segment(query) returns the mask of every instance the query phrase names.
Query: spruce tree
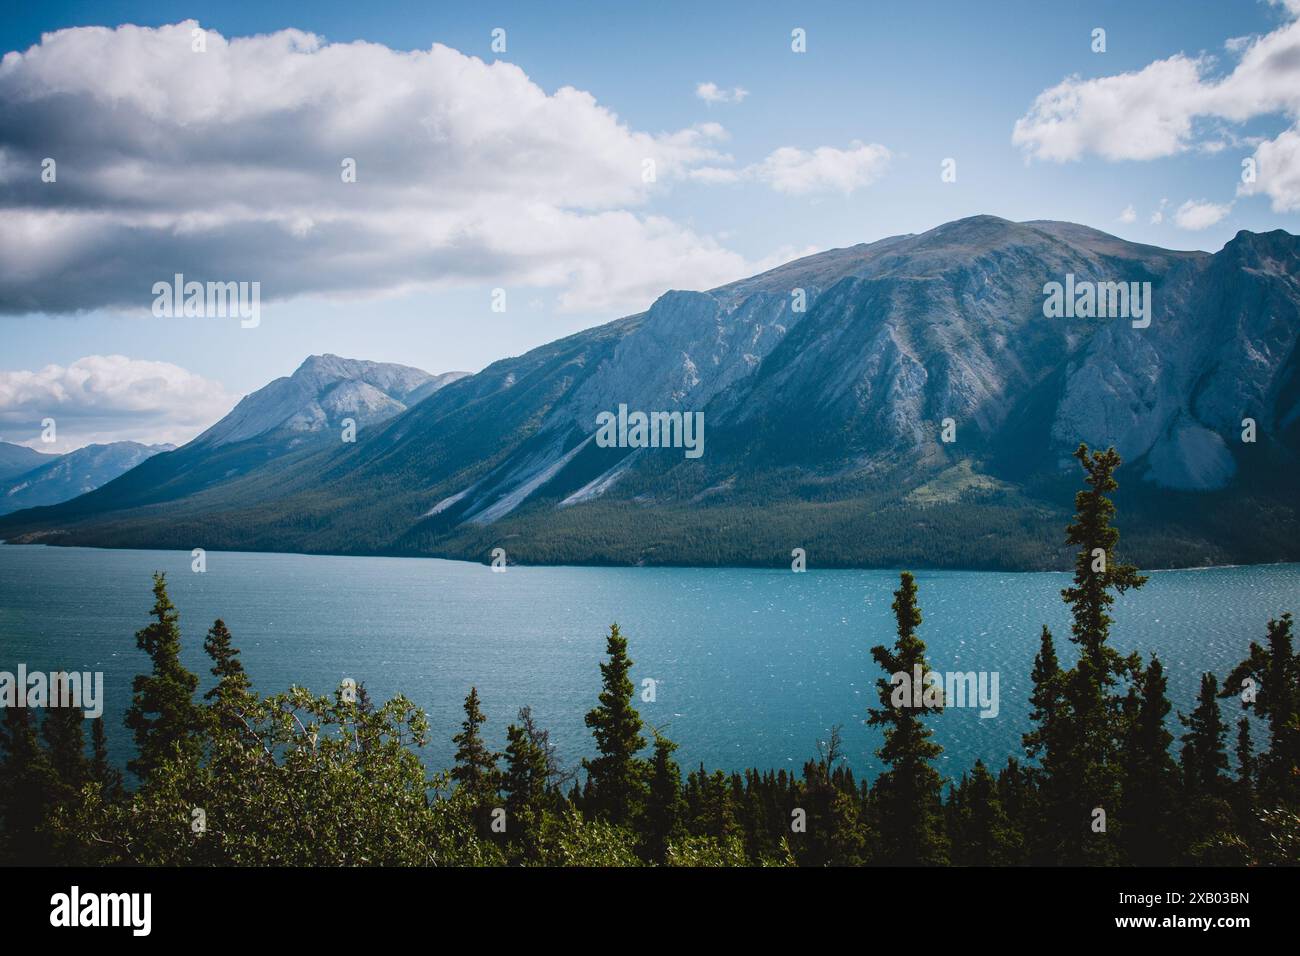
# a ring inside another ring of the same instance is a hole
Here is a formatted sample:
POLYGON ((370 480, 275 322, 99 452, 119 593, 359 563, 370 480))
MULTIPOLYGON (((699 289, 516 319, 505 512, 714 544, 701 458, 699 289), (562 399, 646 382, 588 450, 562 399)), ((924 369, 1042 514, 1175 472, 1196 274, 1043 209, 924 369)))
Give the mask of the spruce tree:
POLYGON ((480 731, 486 719, 481 709, 476 687, 472 687, 464 703, 465 717, 461 733, 453 736, 453 742, 457 744, 455 763, 451 776, 468 795, 482 824, 497 799, 500 781, 496 763, 499 755, 489 750, 483 741, 480 731))
POLYGON ((1124 669, 1123 660, 1106 644, 1112 620, 1108 612, 1117 594, 1141 587, 1148 581, 1135 566, 1118 561, 1114 553, 1120 533, 1111 523, 1117 510, 1107 494, 1119 488, 1113 474, 1122 461, 1113 447, 1104 452, 1091 452, 1083 443, 1073 453, 1085 471, 1087 488, 1076 493, 1074 521, 1067 527, 1067 543, 1078 547, 1073 586, 1062 590, 1062 596, 1072 613, 1072 640, 1091 663, 1094 678, 1108 685, 1113 682, 1115 673, 1124 669))
POLYGON ((1248 844, 1256 840, 1260 822, 1256 811, 1257 797, 1255 785, 1256 765, 1250 718, 1243 717, 1239 719, 1235 748, 1237 778, 1231 786, 1230 802, 1233 808, 1236 830, 1248 844))
POLYGON ((146 782, 167 759, 185 760, 197 758, 200 750, 199 732, 203 723, 202 712, 192 699, 199 682, 197 676, 185 668, 180 661, 181 637, 176 609, 168 597, 164 573, 154 574, 154 606, 151 612, 155 620, 136 634, 137 646, 149 656, 152 663, 152 673, 136 676, 133 682, 133 702, 126 715, 126 726, 133 731, 138 752, 137 758, 127 764, 130 770, 146 782))
POLYGON ((1252 710, 1269 722, 1269 748, 1258 756, 1256 788, 1262 800, 1271 803, 1282 803, 1295 807, 1300 805, 1300 654, 1293 649, 1292 615, 1286 612, 1279 619, 1267 621, 1267 647, 1251 642, 1249 656, 1236 667, 1227 678, 1220 696, 1240 696, 1244 710, 1252 710))
POLYGON ((1177 793, 1177 768, 1168 750, 1173 738, 1164 724, 1171 707, 1166 695, 1167 683, 1159 657, 1153 656, 1148 666, 1136 674, 1127 709, 1127 730, 1121 754, 1124 775, 1120 817, 1129 862, 1143 866, 1166 865, 1172 862, 1175 804, 1177 793))
POLYGON ((506 768, 502 778, 508 831, 513 834, 525 857, 531 857, 536 853, 545 812, 551 804, 549 755, 537 738, 529 708, 525 707, 519 711, 519 723, 507 727, 506 768))
POLYGON ((645 738, 640 734, 642 720, 632 704, 633 686, 629 673, 633 662, 627 657, 627 642, 615 622, 607 637, 607 661, 601 664, 602 686, 598 706, 586 714, 585 723, 592 731, 599 755, 596 759, 584 759, 582 766, 587 770, 590 793, 584 797, 597 816, 617 825, 632 824, 643 808, 645 800, 647 768, 635 755, 646 746, 645 738))
POLYGON ((1040 797, 1031 770, 1022 766, 1015 757, 1009 757, 1006 764, 997 776, 997 784, 999 800, 1015 833, 1016 860, 1011 861, 1017 865, 1031 862, 1037 823, 1041 818, 1040 797))
POLYGON ((1250 720, 1243 716, 1238 723, 1238 733, 1236 742, 1235 753, 1237 760, 1237 775, 1241 790, 1248 794, 1254 791, 1255 762, 1250 720))
POLYGON ((669 843, 682 835, 685 803, 682 793, 680 769, 672 755, 678 746, 655 730, 654 750, 651 767, 645 824, 645 849, 647 860, 662 864, 666 859, 669 843))
POLYGON ((123 783, 122 774, 111 764, 108 754, 104 721, 100 719, 93 722, 92 733, 92 756, 90 768, 91 779, 100 784, 102 797, 107 804, 117 802, 123 795, 123 783))
POLYGON ((9 865, 47 865, 51 863, 51 842, 43 827, 56 787, 56 775, 43 748, 39 745, 36 721, 27 707, 6 707, 0 730, 0 862, 9 865))
POLYGON ((960 787, 953 792, 954 818, 950 831, 953 835, 953 862, 959 865, 978 866, 1003 866, 1018 863, 1023 852, 1021 835, 1010 819, 1002 804, 997 783, 981 759, 977 759, 969 778, 964 776, 960 787))
POLYGON ((1066 675, 1060 666, 1051 630, 1044 624, 1040 636, 1040 648, 1033 665, 1030 719, 1036 727, 1022 737, 1027 756, 1037 759, 1038 765, 1030 769, 1028 775, 1036 786, 1038 798, 1034 803, 1036 812, 1027 821, 1030 861, 1038 865, 1050 865, 1062 859, 1065 834, 1077 825, 1074 786, 1067 778, 1070 768, 1071 733, 1069 708, 1065 693, 1066 675))
POLYGON ((1196 706, 1189 717, 1180 715, 1180 720, 1189 731, 1181 737, 1183 745, 1181 758, 1185 805, 1182 824, 1186 857, 1190 862, 1220 864, 1240 862, 1232 849, 1242 846, 1235 832, 1236 816, 1232 808, 1230 783, 1227 776, 1228 760, 1225 750, 1226 725, 1219 710, 1217 678, 1206 672, 1202 678, 1196 706), (1224 851, 1231 853, 1225 860, 1224 851))
POLYGON ((80 790, 90 779, 90 763, 85 754, 84 715, 80 709, 73 707, 50 707, 43 722, 41 734, 45 742, 57 789, 56 802, 68 807, 76 800, 80 790))
POLYGON ((1144 585, 1147 579, 1134 566, 1120 562, 1115 555, 1120 533, 1112 524, 1116 509, 1108 494, 1119 486, 1113 475, 1122 461, 1113 448, 1094 453, 1081 443, 1074 455, 1084 470, 1086 488, 1075 495, 1075 517, 1067 529, 1067 543, 1077 547, 1073 585, 1060 592, 1072 615, 1071 639, 1080 649, 1080 659, 1062 681, 1069 720, 1065 752, 1056 772, 1063 776, 1055 790, 1066 798, 1061 864, 1112 864, 1121 860, 1115 824, 1121 796, 1122 775, 1117 752, 1123 738, 1122 699, 1111 690, 1119 680, 1131 677, 1140 669, 1140 658, 1121 656, 1107 644, 1112 620, 1108 612, 1117 595, 1144 585), (1106 815, 1106 829, 1094 828, 1100 811, 1106 815))
POLYGON ((204 650, 213 662, 211 672, 217 679, 217 684, 204 694, 204 699, 209 701, 212 714, 220 721, 228 721, 239 727, 240 715, 252 704, 251 682, 239 659, 239 651, 233 644, 232 636, 223 620, 217 619, 207 633, 204 644, 204 650))
POLYGON ((1180 738, 1183 744, 1181 755, 1183 776, 1187 791, 1194 797, 1220 797, 1226 792, 1228 762, 1224 747, 1226 728, 1221 715, 1217 698, 1218 690, 1217 678, 1211 673, 1203 673, 1196 707, 1190 716, 1180 716, 1180 721, 1189 731, 1180 738))
POLYGON ((942 779, 931 763, 941 755, 943 749, 931 740, 932 732, 923 722, 923 717, 943 711, 942 688, 938 688, 938 701, 933 700, 935 689, 913 679, 918 668, 923 678, 929 672, 924 642, 915 634, 922 620, 917 601, 917 590, 912 573, 904 571, 892 605, 897 625, 897 638, 892 649, 879 645, 872 648, 871 655, 887 676, 876 681, 881 708, 868 710, 868 725, 883 727, 884 744, 875 753, 889 768, 878 779, 873 790, 881 840, 880 862, 893 865, 942 864, 948 862, 948 847, 943 825, 941 795, 942 779), (896 690, 910 699, 894 704, 896 690))

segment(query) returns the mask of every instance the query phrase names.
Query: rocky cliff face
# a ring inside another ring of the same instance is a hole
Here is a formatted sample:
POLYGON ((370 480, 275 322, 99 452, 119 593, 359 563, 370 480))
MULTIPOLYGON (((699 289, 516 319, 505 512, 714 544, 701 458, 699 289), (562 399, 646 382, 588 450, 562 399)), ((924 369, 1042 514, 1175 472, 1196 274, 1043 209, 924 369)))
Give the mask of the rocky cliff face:
MULTIPOLYGON (((215 514, 234 540, 272 548, 474 554, 488 541, 508 537, 518 549, 568 560, 692 560, 709 534, 799 525, 800 508, 814 507, 827 547, 844 545, 844 562, 855 562, 862 520, 880 518, 880 534, 935 527, 937 505, 952 505, 947 541, 974 512, 959 503, 970 493, 997 494, 1003 511, 985 514, 985 538, 1023 534, 1030 518, 1069 504, 1059 487, 1077 443, 1117 447, 1125 459, 1125 487, 1149 492, 1133 518, 1163 528, 1154 511, 1170 495, 1196 517, 1195 496, 1250 491, 1229 499, 1243 510, 1228 526, 1185 530, 1191 559, 1242 554, 1237 526, 1268 510, 1270 527, 1300 527, 1300 487, 1278 479, 1300 460, 1300 240, 1286 233, 1240 234, 1219 253, 1179 252, 1130 243, 1080 225, 977 216, 928 231, 815 255, 710 292, 668 292, 646 311, 493 364, 365 430, 355 445, 327 447, 276 466, 272 447, 335 421, 344 408, 366 420, 382 419, 430 385, 422 373, 385 366, 322 357, 246 399, 235 412, 185 450, 204 474, 214 474, 206 447, 237 461, 229 479, 177 486, 175 507, 198 526, 215 514), (595 416, 621 406, 645 412, 704 412, 704 456, 687 459, 680 449, 599 447, 595 416), (1150 324, 1136 328, 1130 317, 1046 317, 1045 285, 1073 282, 1150 284, 1150 324), (1255 421, 1256 442, 1242 442, 1243 419, 1255 421), (655 516, 631 523, 610 514, 655 516)), ((65 532, 68 540, 157 541, 162 525, 139 523, 108 493, 28 526, 65 532), (95 515, 117 507, 111 533, 95 515)), ((740 543, 725 560, 755 560, 740 543)), ((872 540, 871 560, 893 560, 872 540)), ((1029 549, 998 560, 1024 564, 1029 549)))
POLYGON ((418 369, 396 364, 353 360, 327 354, 311 356, 289 377, 280 378, 244 398, 231 413, 195 439, 195 443, 216 447, 247 440, 281 428, 294 432, 315 432, 338 425, 346 416, 354 419, 358 426, 374 424, 393 417, 443 386, 467 374, 454 372, 436 376, 418 369))
MULTIPOLYGON (((706 471, 713 480, 794 466, 828 476, 906 473, 918 484, 933 471, 974 456, 994 475, 1067 467, 1076 444, 1113 445, 1156 487, 1208 491, 1227 487, 1237 472, 1242 419, 1255 418, 1261 441, 1295 451, 1282 432, 1297 417, 1296 398, 1283 399, 1293 373, 1300 301, 1296 239, 1284 233, 1241 235, 1215 256, 1136 245, 1079 225, 973 217, 928 232, 815 256, 710 293, 666 293, 539 420, 535 441, 513 462, 507 460, 485 481, 456 490, 464 516, 507 515, 549 484, 567 506, 631 490, 645 495, 638 471, 661 472, 667 455, 651 465, 649 450, 600 455, 602 470, 590 475, 591 454, 573 452, 594 430, 596 414, 624 403, 632 410, 704 410, 710 433, 726 437, 703 467, 683 462, 671 468, 682 488, 698 494, 698 482, 679 480, 686 470, 706 471), (1128 318, 1046 318, 1043 287, 1070 274, 1080 283, 1151 283, 1152 322, 1138 329, 1128 318), (952 419, 957 441, 941 442, 944 419, 952 419), (805 299, 805 311, 792 307, 797 294, 805 299)), ((654 500, 673 497, 662 487, 654 500)))

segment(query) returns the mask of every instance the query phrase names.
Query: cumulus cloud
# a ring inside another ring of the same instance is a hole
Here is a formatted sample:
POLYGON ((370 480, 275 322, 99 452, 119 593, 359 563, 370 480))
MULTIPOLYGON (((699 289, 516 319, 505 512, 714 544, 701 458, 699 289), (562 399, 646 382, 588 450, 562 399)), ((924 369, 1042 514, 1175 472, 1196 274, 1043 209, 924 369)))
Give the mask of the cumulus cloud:
POLYGON ((757 177, 782 193, 801 195, 821 191, 833 191, 848 194, 875 181, 882 175, 890 160, 890 150, 878 144, 864 144, 855 141, 847 151, 831 147, 820 147, 810 152, 791 147, 783 147, 773 152, 757 169, 757 177))
POLYGON ((120 355, 90 355, 65 366, 52 364, 38 370, 0 371, 0 439, 46 451, 66 452, 91 442, 131 440, 147 443, 184 443, 228 412, 238 400, 220 384, 171 363, 133 359, 120 355), (57 443, 47 445, 40 440, 43 419, 55 419, 57 443))
POLYGON ((1270 197, 1274 212, 1300 209, 1300 178, 1294 162, 1300 106, 1300 0, 1277 3, 1287 21, 1267 35, 1226 39, 1225 50, 1236 63, 1224 71, 1214 56, 1179 53, 1132 72, 1089 79, 1073 75, 1038 95, 1027 113, 1015 122, 1011 140, 1031 159, 1067 162, 1092 154, 1110 160, 1151 160, 1195 149, 1211 153, 1246 143, 1229 128, 1260 116, 1282 115, 1293 125, 1276 138, 1259 144, 1255 156, 1259 170, 1257 181, 1238 191, 1244 194, 1263 193, 1270 197))
POLYGON ((1036 159, 1060 161, 1078 160, 1088 151, 1107 159, 1149 159, 1170 155, 1183 149, 1190 134, 1201 82, 1202 61, 1179 55, 1152 64, 1138 72, 1085 80, 1073 76, 1039 94, 1027 115, 1016 120, 1011 141, 1036 159))
POLYGON ((1129 224, 1136 221, 1137 215, 1134 205, 1130 204, 1122 211, 1118 219, 1121 223, 1129 224))
POLYGON ((92 308, 148 309, 152 284, 178 273, 196 281, 260 281, 263 302, 309 294, 348 296, 396 293, 445 284, 533 285, 555 289, 563 306, 577 311, 643 306, 667 288, 705 288, 749 274, 754 264, 693 229, 645 210, 657 191, 706 167, 724 169, 733 161, 719 149, 727 134, 715 123, 655 135, 631 128, 586 92, 566 86, 548 94, 512 63, 482 61, 444 46, 409 53, 366 42, 331 44, 298 29, 230 40, 208 30, 205 53, 192 50, 193 21, 162 27, 74 28, 44 35, 40 44, 0 59, 0 278, 0 312, 69 312, 92 308), (41 162, 46 156, 56 161, 56 182, 41 182, 41 162), (356 162, 356 182, 343 182, 342 163, 356 162))
POLYGON ((1199 230, 1207 228, 1217 223, 1227 216, 1232 208, 1232 204, 1218 204, 1203 200, 1187 200, 1174 212, 1174 222, 1181 228, 1189 230, 1199 230))
POLYGON ((701 167, 688 173, 690 179, 710 183, 762 182, 778 192, 795 196, 832 192, 847 195, 876 181, 884 174, 892 157, 890 150, 881 144, 863 144, 855 140, 848 149, 822 147, 809 151, 791 147, 778 148, 762 161, 740 169, 716 167, 701 167))
POLYGON ((1252 182, 1239 184, 1238 195, 1254 195, 1262 193, 1270 197, 1272 210, 1280 213, 1300 211, 1300 132, 1293 128, 1284 132, 1271 141, 1260 144, 1253 157, 1256 164, 1256 179, 1252 182))
POLYGON ((741 87, 735 87, 729 90, 720 87, 712 82, 701 82, 696 86, 695 94, 698 98, 710 104, 717 103, 740 103, 749 95, 747 90, 741 87))

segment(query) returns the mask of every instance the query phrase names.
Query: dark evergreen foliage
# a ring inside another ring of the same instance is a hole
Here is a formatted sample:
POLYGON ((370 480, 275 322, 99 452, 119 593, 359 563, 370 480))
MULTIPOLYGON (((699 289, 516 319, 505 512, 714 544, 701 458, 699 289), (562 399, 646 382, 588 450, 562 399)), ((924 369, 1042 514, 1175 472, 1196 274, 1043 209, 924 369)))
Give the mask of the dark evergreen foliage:
POLYGON ((216 620, 204 641, 218 683, 196 703, 197 679, 180 665, 180 628, 161 575, 155 576, 153 621, 136 635, 153 668, 136 679, 127 725, 135 734, 137 786, 129 790, 109 762, 103 721, 93 721, 88 757, 81 710, 7 708, 0 723, 0 863, 375 865, 853 865, 1202 864, 1268 865, 1300 863, 1300 692, 1290 613, 1268 621, 1266 635, 1222 683, 1206 673, 1174 759, 1164 665, 1117 653, 1110 644, 1112 598, 1145 579, 1114 558, 1114 452, 1077 454, 1086 474, 1066 540, 1079 551, 1073 585, 1061 595, 1073 612, 1074 667, 1062 667, 1051 632, 1044 626, 1032 672, 1031 731, 1024 735, 1025 761, 1013 754, 996 775, 980 760, 944 788, 929 722, 942 718, 944 699, 925 696, 927 662, 915 579, 904 571, 893 602, 895 643, 873 647, 879 705, 869 709, 868 722, 883 729, 883 773, 869 786, 846 767, 837 726, 798 774, 782 769, 725 773, 700 766, 682 779, 671 742, 655 727, 652 756, 644 758, 643 723, 633 704, 627 639, 612 625, 596 708, 587 715, 598 756, 584 762, 585 781, 563 771, 548 736, 525 707, 507 730, 504 773, 483 740, 484 712, 475 687, 469 690, 452 770, 429 778, 416 753, 428 731, 425 715, 402 696, 377 706, 364 689, 317 698, 298 688, 264 699, 253 692, 229 630, 216 620), (1220 699, 1236 697, 1246 712, 1237 725, 1234 780, 1229 774, 1220 699), (1253 717, 1267 721, 1267 745, 1256 750, 1253 717), (206 827, 186 827, 196 807, 205 811, 206 827), (504 809, 504 831, 490 825, 504 809))

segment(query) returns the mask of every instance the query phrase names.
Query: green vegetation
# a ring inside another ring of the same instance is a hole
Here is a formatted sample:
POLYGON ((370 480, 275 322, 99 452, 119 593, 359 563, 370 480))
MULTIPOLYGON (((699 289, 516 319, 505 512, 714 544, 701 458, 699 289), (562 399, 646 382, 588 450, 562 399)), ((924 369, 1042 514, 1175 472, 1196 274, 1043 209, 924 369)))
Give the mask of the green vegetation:
POLYGON ((326 698, 296 687, 266 698, 253 694, 229 629, 218 619, 204 641, 217 684, 197 701, 198 678, 180 664, 181 630, 162 575, 155 576, 153 620, 136 635, 153 668, 136 679, 127 723, 137 746, 133 791, 107 762, 102 720, 94 722, 88 755, 80 711, 54 708, 40 724, 26 708, 7 708, 0 729, 0 862, 9 864, 563 866, 1174 864, 1254 865, 1300 863, 1300 666, 1289 613, 1268 622, 1266 636, 1222 682, 1206 673, 1175 755, 1163 664, 1113 649, 1110 612, 1115 595, 1144 584, 1136 568, 1118 559, 1113 500, 1118 455, 1080 447, 1076 455, 1086 475, 1066 537, 1077 556, 1073 584, 1061 592, 1073 615, 1070 639, 1080 648, 1076 666, 1064 670, 1046 627, 1032 671, 1032 730, 1024 736, 1025 759, 1013 754, 996 774, 980 760, 957 780, 943 780, 930 724, 943 713, 943 694, 898 701, 906 685, 893 676, 927 670, 919 593, 911 573, 903 572, 893 605, 897 626, 895 643, 873 647, 879 705, 868 710, 867 723, 882 727, 884 772, 869 786, 844 766, 838 727, 797 774, 751 769, 730 774, 699 767, 682 777, 672 740, 644 724, 633 703, 628 639, 611 626, 596 704, 586 717, 598 755, 583 763, 584 781, 561 768, 547 734, 524 707, 506 731, 507 750, 495 754, 483 742, 484 702, 469 689, 453 769, 429 776, 417 754, 430 734, 425 715, 401 695, 377 707, 362 686, 345 686, 326 698), (1224 697, 1267 722, 1268 746, 1256 753, 1246 716, 1237 725, 1234 774, 1229 772, 1224 697))
POLYGON ((964 459, 957 464, 944 470, 929 481, 916 487, 904 497, 907 502, 919 505, 931 505, 959 501, 963 496, 973 492, 1009 492, 1013 487, 995 478, 975 471, 971 459, 964 459))
MULTIPOLYGON (((791 547, 804 547, 810 568, 958 568, 970 570, 1066 570, 1075 558, 1059 530, 1069 517, 1067 480, 1052 474, 1014 483, 992 477, 977 460, 962 460, 915 487, 926 476, 901 469, 889 474, 836 478, 789 467, 731 474, 700 469, 658 487, 650 478, 631 476, 612 496, 558 508, 571 488, 543 486, 520 509, 489 525, 462 522, 453 514, 424 518, 432 503, 471 485, 498 463, 493 448, 475 450, 485 456, 483 466, 431 484, 424 474, 383 472, 381 455, 364 477, 322 486, 360 446, 275 457, 276 467, 250 468, 269 451, 256 441, 228 463, 245 477, 197 490, 182 482, 165 501, 148 483, 155 479, 172 489, 163 467, 180 468, 172 453, 154 458, 110 485, 63 505, 0 517, 0 537, 12 543, 188 550, 199 540, 210 550, 437 557, 486 562, 493 548, 505 547, 511 564, 789 567, 791 547), (730 490, 716 497, 706 492, 720 485, 730 490)), ((1300 513, 1293 489, 1244 478, 1242 486, 1220 492, 1176 492, 1133 481, 1118 501, 1126 515, 1126 553, 1148 569, 1300 560, 1300 513)), ((442 453, 434 441, 428 454, 442 453)))

